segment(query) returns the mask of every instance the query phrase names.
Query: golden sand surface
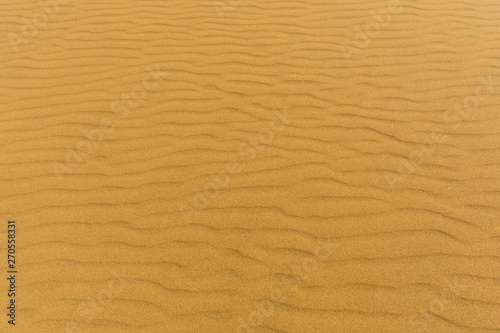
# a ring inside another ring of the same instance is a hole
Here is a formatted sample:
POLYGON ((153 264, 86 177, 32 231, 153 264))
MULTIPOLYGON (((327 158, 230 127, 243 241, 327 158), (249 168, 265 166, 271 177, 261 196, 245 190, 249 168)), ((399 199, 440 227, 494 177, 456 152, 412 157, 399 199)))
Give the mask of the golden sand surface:
POLYGON ((496 0, 351 0, 143 0, 0 0, 0 217, 0 309, 0 333, 212 333, 500 332, 500 2, 496 0), (9 267, 7 246, 10 234, 15 234, 15 266, 9 267), (15 325, 9 324, 10 300, 15 299, 15 325), (8 232, 8 221, 15 221, 15 232, 8 232), (13 281, 16 296, 8 296, 13 281))

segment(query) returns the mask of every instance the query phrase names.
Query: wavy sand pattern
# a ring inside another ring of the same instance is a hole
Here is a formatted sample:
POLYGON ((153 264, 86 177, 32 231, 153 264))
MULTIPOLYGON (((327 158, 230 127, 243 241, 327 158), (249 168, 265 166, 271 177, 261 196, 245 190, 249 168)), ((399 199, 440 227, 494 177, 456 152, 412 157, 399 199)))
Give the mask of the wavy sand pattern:
MULTIPOLYGON (((500 332, 500 117, 500 2, 495 0, 351 1, 329 0, 273 1, 48 0, 6 1, 0 3, 0 125, 2 241, 4 245, 8 220, 16 220, 18 237, 17 325, 13 328, 2 315, 0 331, 30 333, 242 332, 274 333, 361 332, 500 332)), ((1 308, 7 306, 6 261, 1 260, 1 308)))

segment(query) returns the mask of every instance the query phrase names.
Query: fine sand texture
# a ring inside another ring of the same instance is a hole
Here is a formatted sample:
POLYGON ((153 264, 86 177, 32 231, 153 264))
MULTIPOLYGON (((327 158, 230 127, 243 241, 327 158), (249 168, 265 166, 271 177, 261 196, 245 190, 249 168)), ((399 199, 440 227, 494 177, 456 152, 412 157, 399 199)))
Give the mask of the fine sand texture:
POLYGON ((1 0, 0 5, 0 258, 0 333, 411 333, 500 332, 500 2, 496 0, 296 0, 1 0), (15 296, 9 296, 8 221, 15 221, 15 296), (15 325, 9 324, 9 303, 15 299, 15 325))

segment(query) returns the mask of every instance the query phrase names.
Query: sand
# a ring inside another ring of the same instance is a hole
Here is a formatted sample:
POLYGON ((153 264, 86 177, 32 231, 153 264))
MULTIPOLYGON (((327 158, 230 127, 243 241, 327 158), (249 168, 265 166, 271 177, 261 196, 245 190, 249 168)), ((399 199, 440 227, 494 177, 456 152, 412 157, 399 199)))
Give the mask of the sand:
POLYGON ((5 0, 0 3, 0 82, 1 230, 2 253, 0 281, 1 332, 42 333, 176 333, 468 332, 500 332, 500 117, 500 2, 492 0, 355 1, 337 0, 267 1, 53 0, 43 1, 5 0), (15 326, 9 323, 7 243, 8 221, 16 221, 15 326))

